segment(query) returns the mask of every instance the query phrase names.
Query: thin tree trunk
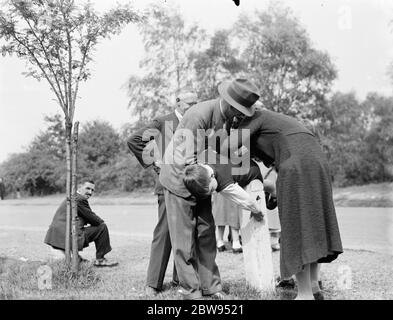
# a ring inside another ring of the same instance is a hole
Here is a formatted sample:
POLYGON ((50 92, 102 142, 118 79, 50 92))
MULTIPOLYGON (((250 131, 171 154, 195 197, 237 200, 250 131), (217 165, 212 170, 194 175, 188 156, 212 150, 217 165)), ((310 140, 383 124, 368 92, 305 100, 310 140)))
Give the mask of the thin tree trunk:
POLYGON ((72 177, 71 158, 72 154, 71 143, 72 123, 66 118, 65 128, 66 126, 66 166, 67 170, 66 179, 66 222, 65 245, 65 250, 66 262, 68 266, 71 261, 70 239, 71 223, 71 183, 72 177))
POLYGON ((77 187, 77 152, 78 136, 78 132, 79 122, 74 123, 74 130, 72 140, 72 168, 71 166, 72 172, 72 185, 71 183, 72 189, 71 207, 72 225, 72 270, 77 273, 79 265, 78 246, 78 234, 77 225, 78 221, 77 212, 76 193, 77 187))

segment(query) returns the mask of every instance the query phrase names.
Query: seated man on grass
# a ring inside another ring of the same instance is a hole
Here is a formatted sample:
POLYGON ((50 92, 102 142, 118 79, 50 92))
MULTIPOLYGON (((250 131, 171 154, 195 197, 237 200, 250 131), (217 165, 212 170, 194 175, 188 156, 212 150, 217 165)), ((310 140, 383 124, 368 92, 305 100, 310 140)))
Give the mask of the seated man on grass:
MULTIPOLYGON (((117 262, 108 260, 104 256, 112 250, 110 243, 109 232, 107 227, 103 220, 92 211, 87 200, 91 197, 95 190, 95 185, 93 181, 84 178, 78 186, 76 201, 77 203, 77 224, 78 246, 78 251, 82 251, 84 247, 88 247, 90 242, 95 242, 96 252, 96 259, 94 262, 94 266, 101 267, 108 267, 117 266, 117 262)), ((65 247, 66 221, 66 200, 64 200, 57 210, 45 238, 44 242, 53 248, 64 253, 65 247)))

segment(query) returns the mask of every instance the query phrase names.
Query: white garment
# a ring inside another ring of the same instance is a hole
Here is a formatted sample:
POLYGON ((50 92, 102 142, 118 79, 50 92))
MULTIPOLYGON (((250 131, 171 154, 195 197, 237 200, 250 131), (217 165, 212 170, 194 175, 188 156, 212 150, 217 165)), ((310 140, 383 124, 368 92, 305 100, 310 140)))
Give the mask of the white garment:
POLYGON ((180 121, 181 121, 183 117, 181 113, 176 109, 175 108, 175 112, 174 110, 176 117, 177 115, 177 117, 180 123, 180 121))
POLYGON ((234 202, 244 209, 253 212, 261 212, 261 209, 257 202, 242 188, 236 183, 232 184, 231 184, 221 191, 220 194, 229 200, 234 202))

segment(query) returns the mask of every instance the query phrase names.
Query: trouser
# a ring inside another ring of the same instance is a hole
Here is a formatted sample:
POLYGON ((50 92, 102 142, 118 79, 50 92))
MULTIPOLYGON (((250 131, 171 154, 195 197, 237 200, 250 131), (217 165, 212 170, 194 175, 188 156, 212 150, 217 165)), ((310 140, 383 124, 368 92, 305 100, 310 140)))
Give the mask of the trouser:
MULTIPOLYGON (((149 266, 148 267, 146 285, 158 290, 162 290, 163 283, 172 248, 168 226, 167 213, 164 194, 158 194, 158 221, 153 233, 153 238, 151 246, 149 266)), ((177 275, 175 264, 174 263, 172 280, 177 284, 179 281, 177 275)))
POLYGON ((103 223, 97 226, 91 226, 84 228, 85 236, 85 246, 89 243, 94 241, 96 249, 96 259, 102 259, 104 256, 106 254, 112 250, 110 243, 109 232, 107 226, 103 223))
POLYGON ((215 261, 216 255, 216 249, 215 226, 211 208, 211 197, 201 200, 195 201, 194 198, 182 198, 172 193, 168 190, 164 189, 166 208, 167 208, 168 224, 174 255, 175 263, 180 283, 185 299, 194 299, 199 298, 203 295, 211 295, 222 290, 221 281, 218 267, 215 261))

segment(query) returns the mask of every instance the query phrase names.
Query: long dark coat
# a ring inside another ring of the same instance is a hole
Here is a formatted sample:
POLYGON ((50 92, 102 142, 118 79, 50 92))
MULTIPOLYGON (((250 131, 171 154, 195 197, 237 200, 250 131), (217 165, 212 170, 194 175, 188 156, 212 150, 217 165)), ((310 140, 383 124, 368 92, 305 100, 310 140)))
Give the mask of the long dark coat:
MULTIPOLYGON (((92 226, 97 226, 105 222, 92 211, 87 200, 83 197, 77 193, 77 212, 78 216, 77 221, 78 249, 79 251, 88 246, 89 244, 85 237, 84 226, 88 224, 92 226)), ((66 218, 66 200, 64 200, 59 207, 56 212, 53 219, 45 238, 44 242, 47 244, 60 249, 65 249, 66 218)), ((70 249, 71 247, 71 238, 70 236, 70 249)))
POLYGON ((281 236, 281 257, 280 266, 281 276, 286 278, 301 271, 304 265, 315 262, 329 262, 335 259, 343 251, 332 194, 331 178, 327 160, 315 136, 295 119, 285 115, 270 111, 258 109, 253 117, 246 119, 239 125, 239 129, 249 129, 251 137, 250 150, 269 167, 274 163, 278 172, 277 185, 277 194, 278 208, 282 231, 281 236))

